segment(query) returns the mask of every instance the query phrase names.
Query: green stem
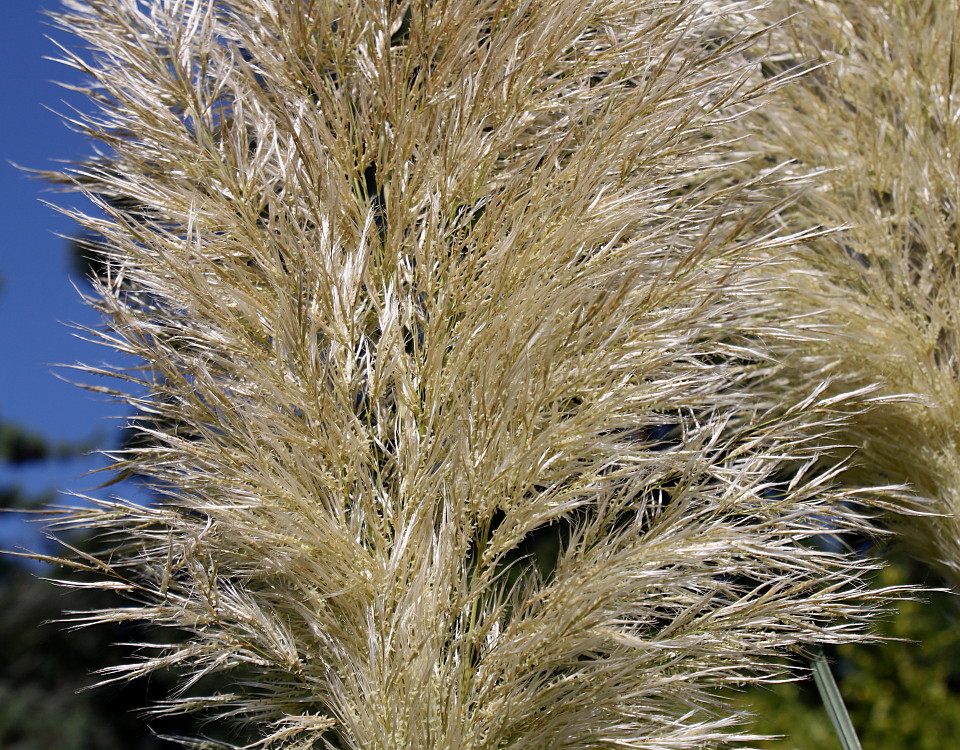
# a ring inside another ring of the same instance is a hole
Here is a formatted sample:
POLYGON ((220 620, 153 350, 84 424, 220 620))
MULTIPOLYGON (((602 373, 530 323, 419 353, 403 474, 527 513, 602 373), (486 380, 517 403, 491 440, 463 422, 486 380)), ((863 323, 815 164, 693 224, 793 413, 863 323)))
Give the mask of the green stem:
POLYGON ((843 750, 861 750, 861 746, 836 682, 833 676, 828 663, 821 649, 817 648, 813 653, 811 664, 814 678, 823 703, 827 710, 843 750))

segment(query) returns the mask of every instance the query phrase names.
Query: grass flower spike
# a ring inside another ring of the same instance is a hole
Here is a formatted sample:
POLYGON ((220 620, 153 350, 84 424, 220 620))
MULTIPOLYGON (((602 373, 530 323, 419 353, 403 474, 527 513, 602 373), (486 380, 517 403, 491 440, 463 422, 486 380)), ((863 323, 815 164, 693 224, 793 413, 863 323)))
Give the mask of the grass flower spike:
MULTIPOLYGON (((913 496, 891 520, 916 556, 937 565, 954 583, 960 582, 960 365, 957 347, 960 340, 960 280, 957 275, 960 192, 960 118, 957 105, 960 74, 960 7, 956 2, 841 2, 810 0, 773 36, 766 54, 780 66, 822 66, 785 88, 741 122, 754 153, 747 172, 763 161, 788 161, 795 173, 815 173, 802 202, 778 216, 778 231, 803 231, 819 225, 840 230, 822 236, 795 258, 793 273, 777 278, 777 293, 790 315, 807 318, 812 333, 802 343, 793 342, 779 356, 794 368, 794 382, 802 390, 811 379, 830 377, 842 389, 873 387, 872 396, 887 399, 882 406, 867 410, 849 424, 840 441, 860 448, 842 478, 850 486, 885 483, 907 486, 913 496)), ((799 10, 793 2, 767 9, 766 21, 799 10)))
POLYGON ((109 323, 100 338, 144 365, 129 371, 89 370, 141 382, 142 442, 118 457, 119 469, 147 478, 159 497, 151 506, 103 500, 67 512, 60 526, 98 530, 109 549, 76 562, 130 597, 132 605, 78 616, 81 621, 143 620, 171 627, 171 643, 107 676, 121 678, 171 666, 183 672, 185 692, 157 710, 188 711, 203 707, 237 719, 256 737, 248 747, 410 749, 708 748, 738 735, 717 696, 719 688, 771 676, 785 648, 857 638, 865 607, 850 563, 808 539, 867 525, 850 500, 804 470, 816 457, 810 425, 829 430, 842 415, 834 399, 807 394, 774 420, 748 396, 747 386, 771 370, 751 322, 764 298, 748 269, 756 259, 796 241, 759 232, 770 206, 757 182, 722 188, 721 127, 748 112, 767 86, 751 87, 750 34, 731 32, 750 5, 606 0, 388 2, 384 0, 89 0, 69 2, 58 23, 84 40, 89 58, 67 53, 67 62, 89 75, 98 113, 76 123, 101 143, 99 155, 59 176, 84 190, 102 209, 79 223, 99 236, 106 272, 94 301, 109 323), (236 675, 236 690, 202 695, 205 674, 236 675))

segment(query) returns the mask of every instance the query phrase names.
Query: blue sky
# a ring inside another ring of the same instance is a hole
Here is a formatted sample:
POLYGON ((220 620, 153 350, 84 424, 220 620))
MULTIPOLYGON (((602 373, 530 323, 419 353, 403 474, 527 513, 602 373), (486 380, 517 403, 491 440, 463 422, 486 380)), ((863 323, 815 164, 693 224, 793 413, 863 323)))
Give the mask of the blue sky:
MULTIPOLYGON (((81 303, 73 283, 83 290, 83 281, 70 266, 67 241, 59 236, 76 232, 71 221, 40 201, 82 206, 82 198, 50 192, 46 185, 16 169, 10 162, 29 168, 48 169, 56 166, 52 160, 73 160, 90 153, 91 147, 82 136, 70 131, 50 109, 68 113, 70 103, 81 105, 80 98, 54 84, 55 80, 77 81, 77 74, 60 64, 42 58, 59 54, 57 48, 45 35, 70 43, 70 38, 52 28, 40 11, 57 8, 57 0, 14 0, 5 4, 0 53, 4 75, 3 115, 0 119, 0 200, 6 222, 0 237, 0 364, 0 417, 29 427, 56 441, 96 440, 101 447, 115 447, 119 420, 130 412, 120 404, 107 402, 55 377, 53 363, 98 362, 111 359, 109 350, 77 339, 66 323, 96 325, 99 316, 81 303)), ((38 468, 0 471, 0 483, 14 482, 34 491, 61 489, 84 491, 106 477, 79 477, 84 472, 105 462, 97 456, 38 468)), ((12 537, 16 543, 29 543, 31 536, 19 521, 0 517, 0 546, 5 546, 12 537)))

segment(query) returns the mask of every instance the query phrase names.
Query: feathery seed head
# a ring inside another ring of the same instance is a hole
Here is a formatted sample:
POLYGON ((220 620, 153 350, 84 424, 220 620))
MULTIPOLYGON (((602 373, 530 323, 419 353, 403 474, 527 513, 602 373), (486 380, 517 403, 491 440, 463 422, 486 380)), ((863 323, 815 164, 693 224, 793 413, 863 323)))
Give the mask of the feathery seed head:
POLYGON ((825 480, 806 480, 811 422, 821 429, 836 418, 833 402, 812 398, 774 420, 743 394, 767 370, 751 320, 763 298, 746 269, 761 255, 795 241, 755 232, 768 207, 761 183, 722 187, 721 126, 747 113, 764 87, 751 84, 753 34, 737 30, 748 4, 598 0, 435 2, 240 0, 73 1, 58 21, 90 46, 89 62, 70 54, 66 61, 89 74, 99 113, 83 122, 104 153, 60 175, 95 200, 103 214, 76 218, 101 237, 106 270, 94 302, 108 321, 107 344, 142 360, 147 369, 121 375, 142 381, 149 395, 128 399, 148 415, 145 444, 118 456, 120 468, 150 479, 162 496, 150 507, 110 500, 73 511, 62 524, 105 530, 115 542, 106 558, 88 564, 127 589, 136 606, 93 613, 94 621, 142 619, 176 628, 182 640, 116 673, 133 676, 170 665, 184 669, 188 686, 207 673, 237 671, 246 681, 234 694, 176 698, 159 710, 188 711, 204 705, 256 728, 259 747, 416 748, 705 748, 735 736, 731 719, 716 713, 716 688, 770 675, 774 656, 797 644, 853 639, 862 610, 849 563, 805 539, 867 524, 825 480))
MULTIPOLYGON (((754 151, 743 164, 747 173, 763 160, 789 161, 796 173, 811 173, 804 199, 778 216, 779 227, 799 232, 818 225, 836 229, 815 239, 775 281, 782 317, 791 315, 806 319, 810 336, 785 346, 779 356, 794 372, 793 388, 802 392, 811 378, 830 376, 838 390, 867 388, 874 404, 849 423, 839 440, 860 450, 841 478, 850 486, 884 482, 910 488, 896 500, 902 511, 889 517, 916 555, 938 565, 954 582, 960 581, 960 379, 957 343, 960 332, 960 281, 957 276, 960 127, 958 112, 960 9, 956 2, 839 2, 810 0, 770 40, 773 56, 784 65, 820 66, 790 86, 784 86, 761 108, 733 125, 754 151)), ((784 7, 773 6, 766 19, 784 13, 784 7)))

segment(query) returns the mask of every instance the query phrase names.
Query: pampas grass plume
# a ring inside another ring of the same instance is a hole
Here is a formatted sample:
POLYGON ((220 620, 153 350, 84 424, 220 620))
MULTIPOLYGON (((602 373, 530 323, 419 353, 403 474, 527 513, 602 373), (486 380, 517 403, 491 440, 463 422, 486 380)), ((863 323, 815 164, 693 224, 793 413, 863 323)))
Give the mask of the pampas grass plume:
POLYGON ((750 51, 766 31, 749 23, 751 4, 593 0, 421 2, 285 0, 73 0, 56 20, 89 48, 64 60, 88 75, 97 113, 74 122, 100 144, 98 155, 56 176, 87 194, 99 209, 76 219, 97 236, 107 272, 92 301, 108 323, 99 338, 143 367, 92 371, 138 382, 143 395, 119 395, 141 409, 142 444, 117 455, 117 469, 146 478, 158 496, 154 504, 99 499, 65 513, 58 526, 98 531, 108 551, 71 560, 130 598, 130 605, 75 616, 79 622, 144 621, 171 628, 171 643, 104 676, 115 680, 173 666, 184 675, 184 691, 156 711, 208 710, 240 722, 259 738, 246 747, 390 749, 707 748, 730 742, 740 730, 718 696, 722 688, 777 675, 777 657, 804 644, 858 639, 871 601, 861 593, 856 563, 809 541, 816 535, 870 528, 855 495, 832 490, 832 477, 808 472, 818 455, 813 436, 832 432, 844 418, 839 399, 813 388, 776 414, 748 389, 777 370, 762 346, 777 326, 754 323, 765 298, 750 268, 799 241, 764 229, 776 176, 727 186, 721 136, 778 82, 757 82, 750 51), (205 696, 190 689, 210 673, 236 675, 237 689, 205 696))
MULTIPOLYGON (((887 517, 914 555, 938 567, 955 585, 960 582, 960 360, 958 354, 960 281, 957 275, 960 128, 957 105, 960 75, 960 6, 955 2, 842 2, 811 0, 798 4, 777 4, 760 13, 759 24, 799 11, 769 39, 766 54, 788 65, 814 69, 734 125, 740 144, 750 144, 752 155, 740 162, 738 180, 768 160, 788 162, 794 175, 810 182, 802 200, 777 216, 777 231, 804 232, 818 226, 830 229, 793 256, 791 271, 780 271, 775 281, 781 317, 806 317, 811 335, 780 348, 778 358, 793 370, 792 385, 776 394, 788 404, 812 379, 830 377, 838 390, 869 389, 874 403, 846 426, 839 441, 858 449, 839 479, 849 486, 890 483, 909 490, 893 498, 898 508, 887 517)), ((833 461, 846 460, 850 451, 832 452, 833 461)))

